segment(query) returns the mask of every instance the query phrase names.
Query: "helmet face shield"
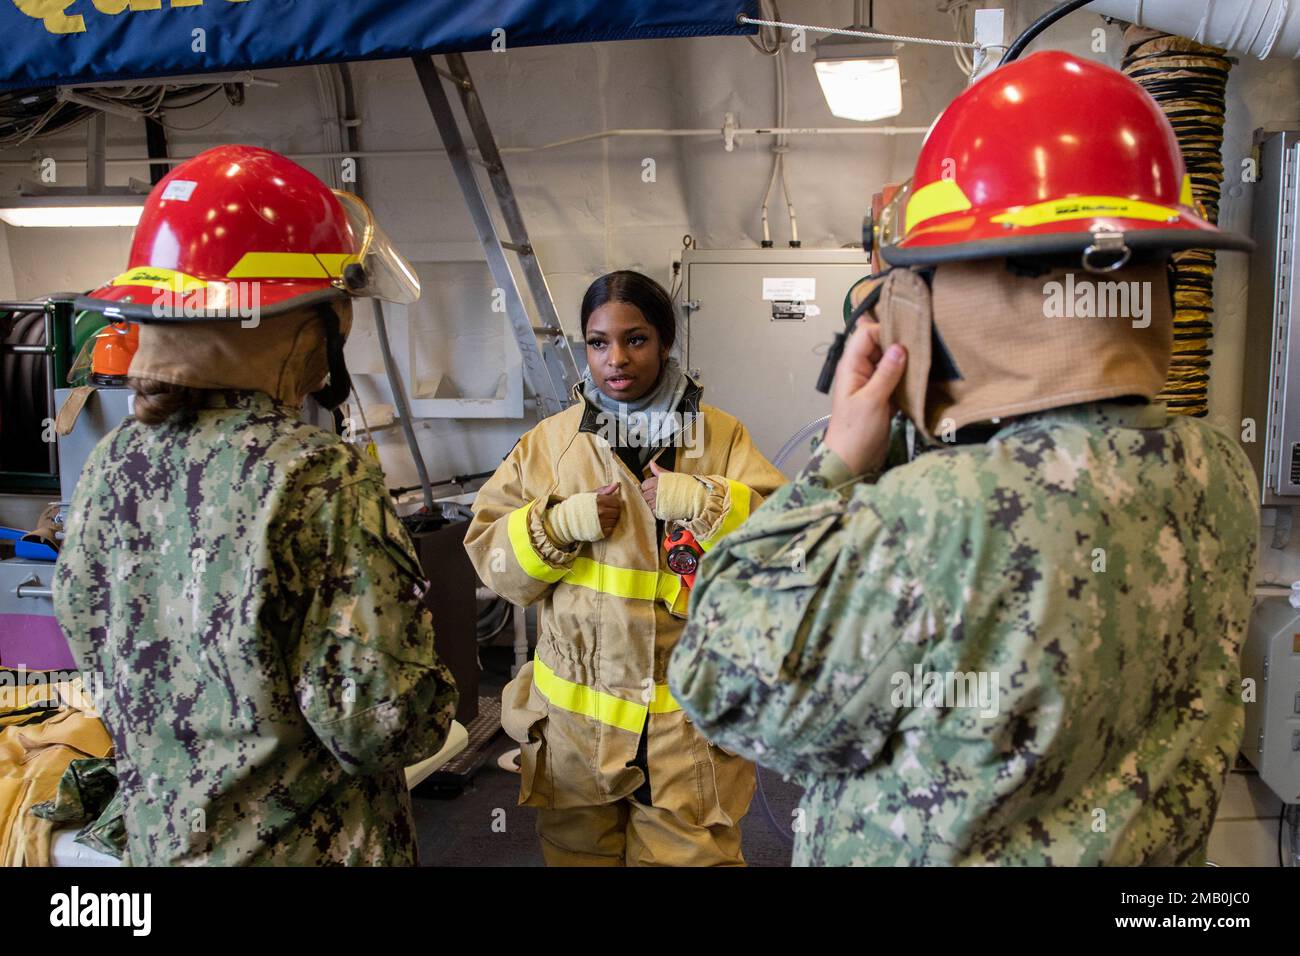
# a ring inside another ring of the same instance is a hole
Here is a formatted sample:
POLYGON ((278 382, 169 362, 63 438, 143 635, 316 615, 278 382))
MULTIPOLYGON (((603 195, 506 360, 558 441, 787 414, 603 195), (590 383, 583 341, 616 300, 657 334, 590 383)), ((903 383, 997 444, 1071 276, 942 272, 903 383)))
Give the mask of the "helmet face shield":
POLYGON ((350 295, 372 297, 397 304, 408 304, 420 299, 420 283, 413 266, 397 249, 377 223, 372 212, 365 202, 353 194, 334 189, 334 194, 344 209, 357 244, 356 261, 344 267, 343 286, 350 295), (361 265, 361 276, 350 266, 356 264, 361 265))
POLYGON ((86 339, 66 376, 66 383, 74 387, 84 383, 92 371, 93 354, 97 340, 97 335, 93 335, 86 339))
POLYGON ((904 212, 911 194, 912 179, 908 179, 900 185, 882 209, 876 238, 877 248, 893 246, 903 239, 905 232, 904 212))

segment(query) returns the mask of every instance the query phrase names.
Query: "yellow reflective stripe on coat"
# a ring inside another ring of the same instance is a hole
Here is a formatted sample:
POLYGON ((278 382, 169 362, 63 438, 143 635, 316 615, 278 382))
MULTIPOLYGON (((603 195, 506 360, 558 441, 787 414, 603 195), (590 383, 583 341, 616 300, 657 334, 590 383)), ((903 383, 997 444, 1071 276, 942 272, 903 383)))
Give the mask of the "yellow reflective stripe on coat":
POLYGON ((657 684, 655 688, 655 696, 649 707, 649 713, 668 713, 680 711, 681 707, 673 697, 667 684, 657 684))
POLYGON ((698 541, 703 551, 708 551, 726 535, 733 531, 749 517, 751 506, 751 490, 745 484, 729 479, 730 504, 727 511, 714 534, 698 541))
POLYGON ((507 521, 507 534, 516 560, 520 567, 528 576, 538 580, 552 583, 564 578, 568 571, 564 568, 556 568, 546 563, 537 552, 533 546, 529 532, 529 513, 536 501, 510 512, 507 521))
POLYGON ((600 563, 585 557, 579 557, 574 562, 565 579, 566 583, 627 599, 654 600, 658 590, 658 572, 645 570, 623 568, 600 563))
POLYGON ((684 614, 686 608, 677 606, 683 590, 681 579, 674 573, 636 569, 631 569, 600 563, 586 557, 578 557, 563 582, 624 599, 653 601, 662 599, 669 608, 684 614))
POLYGON ((685 591, 681 578, 677 574, 670 572, 661 572, 659 576, 656 598, 660 599, 671 609, 685 615, 686 607, 677 608, 678 601, 685 591))
POLYGON ((625 700, 589 687, 569 681, 556 675, 539 657, 535 657, 533 678, 536 689, 555 707, 595 719, 605 724, 639 735, 644 726, 648 709, 645 705, 625 700))
POLYGON ((655 684, 655 694, 648 706, 621 698, 559 677, 538 657, 534 657, 534 685, 551 705, 567 711, 592 718, 611 726, 638 734, 642 733, 647 713, 670 713, 682 710, 666 684, 655 684))

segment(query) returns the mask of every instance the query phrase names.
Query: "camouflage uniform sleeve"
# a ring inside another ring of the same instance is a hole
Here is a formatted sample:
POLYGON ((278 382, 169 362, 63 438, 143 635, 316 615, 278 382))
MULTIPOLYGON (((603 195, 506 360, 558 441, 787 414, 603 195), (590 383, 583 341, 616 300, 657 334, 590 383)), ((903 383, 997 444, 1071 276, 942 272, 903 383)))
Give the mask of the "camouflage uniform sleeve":
POLYGON ((432 615, 421 599, 427 586, 410 539, 380 481, 368 478, 339 487, 300 525, 290 544, 299 564, 311 556, 302 576, 312 595, 291 664, 299 706, 317 736, 348 772, 369 774, 408 766, 436 752, 444 743, 459 698, 451 674, 435 653, 432 615))
POLYGON ((841 774, 859 771, 874 762, 902 715, 891 703, 893 677, 919 661, 936 626, 904 554, 901 526, 885 521, 872 505, 874 485, 855 479, 843 462, 823 446, 794 481, 780 489, 750 520, 718 544, 703 560, 692 598, 690 619, 670 662, 668 683, 686 713, 712 742, 788 774, 841 774))
POLYGON ((531 434, 524 437, 490 479, 477 491, 472 508, 473 518, 465 536, 465 548, 480 578, 487 587, 513 604, 524 606, 538 602, 567 574, 580 551, 576 547, 569 550, 558 548, 546 534, 544 522, 547 510, 564 499, 547 493, 554 484, 553 466, 531 434))
POLYGON ((836 456, 823 449, 824 432, 811 439, 814 455, 818 455, 819 470, 834 486, 843 485, 850 481, 855 480, 873 483, 890 470, 909 463, 913 457, 909 448, 909 420, 901 413, 896 413, 891 421, 889 438, 885 460, 879 469, 862 476, 853 476, 846 465, 836 456))

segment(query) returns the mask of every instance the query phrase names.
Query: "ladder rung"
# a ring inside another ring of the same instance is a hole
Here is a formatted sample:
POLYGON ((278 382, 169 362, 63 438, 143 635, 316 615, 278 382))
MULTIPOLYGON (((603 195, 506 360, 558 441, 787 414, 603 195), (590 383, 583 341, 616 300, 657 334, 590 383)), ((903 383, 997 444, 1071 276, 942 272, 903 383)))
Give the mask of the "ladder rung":
POLYGON ((513 251, 522 256, 529 256, 533 255, 533 249, 529 243, 520 244, 502 240, 500 243, 503 248, 513 251))

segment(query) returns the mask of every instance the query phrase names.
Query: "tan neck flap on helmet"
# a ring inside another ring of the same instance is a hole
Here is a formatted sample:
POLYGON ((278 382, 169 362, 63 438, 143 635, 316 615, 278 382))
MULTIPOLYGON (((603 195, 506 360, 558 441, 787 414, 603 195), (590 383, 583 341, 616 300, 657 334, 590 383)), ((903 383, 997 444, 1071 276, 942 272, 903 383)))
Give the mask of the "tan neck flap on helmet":
POLYGON ((886 278, 874 314, 880 323, 882 348, 898 341, 908 349, 907 371, 895 394, 896 402, 930 440, 944 440, 966 425, 1058 407, 1131 395, 1152 399, 1165 384, 1172 342, 1172 318, 1164 263, 1136 266, 1103 276, 1061 269, 1035 278, 1014 276, 1000 260, 940 265, 935 271, 932 290, 915 270, 895 269, 886 278), (933 328, 947 355, 931 341, 933 328))
MULTIPOLYGON (((321 317, 312 309, 260 321, 256 326, 246 327, 239 321, 199 321, 179 323, 141 323, 139 346, 129 368, 129 376, 204 389, 260 390, 285 403, 299 405, 305 396, 321 387, 328 373, 325 331, 321 317)), ((339 308, 341 330, 345 336, 351 327, 351 311, 345 302, 339 308)))

